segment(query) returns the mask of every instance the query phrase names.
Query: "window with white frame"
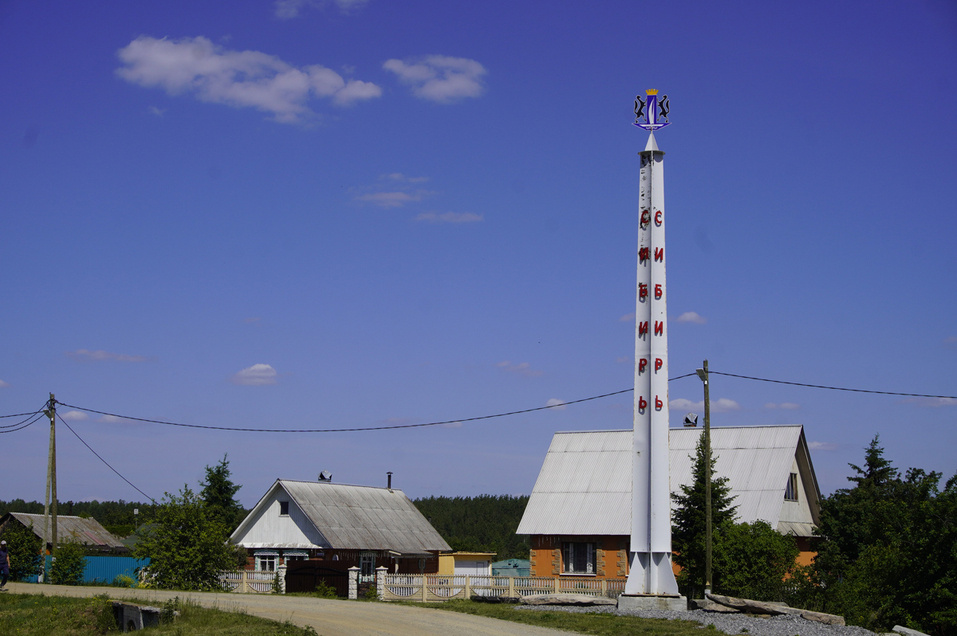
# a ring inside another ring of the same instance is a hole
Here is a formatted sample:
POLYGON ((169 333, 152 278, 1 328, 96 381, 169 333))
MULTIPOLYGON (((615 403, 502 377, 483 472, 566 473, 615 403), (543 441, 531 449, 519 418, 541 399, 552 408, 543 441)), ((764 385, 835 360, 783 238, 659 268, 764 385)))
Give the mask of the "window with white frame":
POLYGON ((595 543, 587 542, 564 542, 562 552, 563 559, 562 568, 562 572, 566 574, 595 574, 596 570, 595 564, 596 550, 595 543))
POLYGON ((797 473, 790 473, 787 484, 784 498, 788 501, 798 501, 798 477, 797 473))
POLYGON ((294 561, 299 561, 308 559, 308 555, 306 552, 296 551, 288 551, 283 554, 284 563, 288 564, 289 562, 294 561))
POLYGON ((272 572, 276 570, 278 562, 278 552, 255 552, 255 567, 256 571, 268 571, 272 572))
POLYGON ((360 569, 360 581, 367 581, 374 580, 375 572, 375 552, 364 552, 360 554, 360 561, 359 565, 360 569))

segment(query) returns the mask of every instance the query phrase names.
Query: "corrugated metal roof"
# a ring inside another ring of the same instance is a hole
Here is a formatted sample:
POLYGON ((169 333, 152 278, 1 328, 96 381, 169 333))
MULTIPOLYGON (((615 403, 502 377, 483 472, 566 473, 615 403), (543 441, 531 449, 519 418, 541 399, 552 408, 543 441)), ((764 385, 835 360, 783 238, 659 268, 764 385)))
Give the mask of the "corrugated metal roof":
POLYGON ((291 498, 334 549, 390 550, 404 554, 423 553, 429 551, 451 551, 450 547, 401 490, 316 482, 280 480, 276 483, 287 492, 291 498))
MULTIPOLYGON (((517 533, 522 534, 629 535, 631 523, 631 466, 632 430, 559 433, 554 435, 517 533)), ((712 451, 716 458, 715 477, 728 477, 739 521, 764 520, 780 530, 801 530, 802 537, 809 535, 810 524, 789 524, 787 529, 778 526, 787 479, 800 445, 804 444, 802 426, 762 426, 758 427, 712 427, 711 432, 712 451)), ((692 456, 703 429, 697 428, 669 429, 670 486, 673 494, 692 481, 692 456)), ((814 497, 818 494, 812 467, 808 466, 814 497)), ((816 501, 811 510, 816 519, 816 501)))
MULTIPOLYGON (((63 515, 57 515, 57 538, 59 543, 72 539, 79 541, 83 546, 112 549, 125 548, 121 540, 109 532, 94 519, 63 515)), ((49 533, 45 531, 45 517, 41 514, 37 514, 13 512, 9 514, 25 526, 32 527, 33 532, 42 538, 44 544, 49 543, 52 529, 49 533)))

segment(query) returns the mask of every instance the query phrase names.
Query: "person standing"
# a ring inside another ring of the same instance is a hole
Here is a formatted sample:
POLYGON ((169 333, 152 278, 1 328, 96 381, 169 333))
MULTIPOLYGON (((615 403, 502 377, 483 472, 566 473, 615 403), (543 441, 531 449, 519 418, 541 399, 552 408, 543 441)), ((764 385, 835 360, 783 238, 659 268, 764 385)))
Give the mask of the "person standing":
POLYGON ((2 581, 0 581, 0 590, 5 591, 5 587, 8 579, 10 564, 9 554, 6 540, 0 542, 0 575, 2 575, 2 581))

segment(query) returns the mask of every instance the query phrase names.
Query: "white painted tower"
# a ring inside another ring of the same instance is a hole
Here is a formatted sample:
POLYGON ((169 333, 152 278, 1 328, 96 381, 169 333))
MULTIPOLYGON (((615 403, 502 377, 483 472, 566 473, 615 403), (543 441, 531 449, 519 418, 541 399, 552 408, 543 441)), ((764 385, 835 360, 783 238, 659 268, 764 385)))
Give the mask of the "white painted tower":
POLYGON ((668 432, 669 428, 667 306, 663 161, 664 153, 657 146, 653 131, 668 125, 668 99, 665 95, 659 103, 657 90, 647 90, 646 99, 636 98, 636 125, 650 132, 645 149, 640 154, 639 233, 637 277, 634 409, 632 480, 632 523, 630 541, 630 569, 624 595, 619 600, 619 606, 686 609, 672 570, 668 432))

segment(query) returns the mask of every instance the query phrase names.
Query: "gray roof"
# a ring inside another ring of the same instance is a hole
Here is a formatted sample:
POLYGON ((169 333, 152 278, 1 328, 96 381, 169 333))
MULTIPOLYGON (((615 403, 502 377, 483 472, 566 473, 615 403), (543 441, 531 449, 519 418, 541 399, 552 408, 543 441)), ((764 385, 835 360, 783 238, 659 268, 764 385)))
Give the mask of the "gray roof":
MULTIPOLYGON (((632 430, 555 433, 518 530, 518 534, 590 535, 630 535, 632 430)), ((811 535, 811 524, 792 524, 780 520, 784 492, 793 461, 797 460, 814 522, 818 521, 820 494, 801 426, 711 427, 712 450, 716 458, 715 477, 728 477, 739 521, 765 520, 780 531, 803 536, 811 535)), ((702 429, 698 428, 669 429, 670 488, 673 494, 692 481, 692 456, 702 429)))
POLYGON ((333 549, 351 549, 392 551, 404 554, 421 554, 431 551, 451 552, 451 548, 401 490, 320 482, 278 480, 232 535, 239 536, 277 489, 283 489, 325 540, 324 544, 333 549))
MULTIPOLYGON (((58 543, 74 539, 84 546, 106 549, 120 549, 125 547, 121 540, 109 532, 94 519, 63 515, 57 515, 57 535, 58 543)), ((45 515, 15 512, 8 514, 27 527, 31 526, 34 533, 42 539, 44 543, 49 543, 52 530, 46 532, 45 515)))

